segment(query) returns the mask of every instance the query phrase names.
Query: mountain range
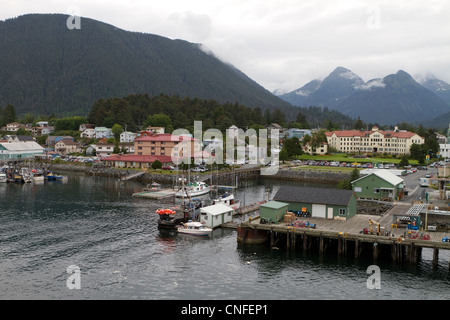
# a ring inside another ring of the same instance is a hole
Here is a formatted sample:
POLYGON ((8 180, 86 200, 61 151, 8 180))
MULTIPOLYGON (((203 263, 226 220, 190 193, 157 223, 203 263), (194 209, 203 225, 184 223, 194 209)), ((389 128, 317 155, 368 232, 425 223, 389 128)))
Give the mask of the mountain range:
POLYGON ((67 22, 69 16, 60 14, 30 14, 0 22, 0 106, 13 103, 18 114, 31 113, 38 115, 87 115, 96 100, 127 96, 133 94, 147 94, 151 96, 162 94, 215 100, 220 103, 237 103, 252 107, 259 107, 263 110, 279 108, 287 115, 295 116, 298 109, 283 100, 278 98, 233 66, 222 61, 202 45, 180 40, 174 40, 156 35, 125 31, 108 24, 86 18, 81 18, 80 29, 68 29, 67 22))
POLYGON ((323 80, 312 80, 302 87, 291 92, 279 95, 279 97, 296 106, 307 106, 312 105, 329 107, 353 118, 360 117, 364 122, 394 125, 405 121, 415 123, 431 122, 439 117, 441 122, 450 122, 450 85, 443 81, 431 76, 417 81, 405 71, 400 70, 381 79, 373 79, 366 82, 360 77, 351 71, 343 67, 338 67, 323 80))

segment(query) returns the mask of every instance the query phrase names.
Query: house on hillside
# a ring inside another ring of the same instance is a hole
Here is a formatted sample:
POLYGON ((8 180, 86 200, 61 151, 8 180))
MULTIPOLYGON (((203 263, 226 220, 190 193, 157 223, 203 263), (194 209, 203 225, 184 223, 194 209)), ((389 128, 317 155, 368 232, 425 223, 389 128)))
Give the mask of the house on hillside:
POLYGON ((120 142, 123 143, 127 143, 134 142, 135 138, 136 138, 136 134, 132 132, 123 131, 120 135, 120 142))
POLYGON ((69 140, 59 140, 55 145, 55 150, 59 155, 64 156, 74 153, 81 153, 82 149, 79 144, 73 141, 73 140, 67 139, 69 140))
POLYGON ((95 138, 96 134, 95 129, 91 128, 88 128, 83 131, 82 132, 80 135, 81 138, 86 138, 90 139, 95 138))
POLYGON ((352 182, 352 188, 359 198, 366 199, 387 200, 391 200, 399 198, 403 198, 405 186, 403 179, 387 170, 377 170, 352 182))
POLYGON ((25 125, 22 124, 17 122, 13 122, 6 125, 6 131, 11 132, 16 132, 21 128, 25 128, 25 125))
POLYGON ((108 138, 106 139, 111 138, 114 136, 110 128, 102 127, 95 127, 95 139, 108 138))

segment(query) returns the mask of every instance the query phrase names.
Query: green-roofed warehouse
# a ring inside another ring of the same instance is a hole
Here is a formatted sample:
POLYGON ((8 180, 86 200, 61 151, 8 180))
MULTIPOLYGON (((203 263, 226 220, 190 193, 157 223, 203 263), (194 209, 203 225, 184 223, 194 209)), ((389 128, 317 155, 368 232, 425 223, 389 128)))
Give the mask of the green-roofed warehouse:
POLYGON ((270 201, 268 202, 260 205, 260 217, 263 218, 269 219, 273 222, 275 222, 282 221, 289 207, 289 204, 287 203, 275 201, 270 201))

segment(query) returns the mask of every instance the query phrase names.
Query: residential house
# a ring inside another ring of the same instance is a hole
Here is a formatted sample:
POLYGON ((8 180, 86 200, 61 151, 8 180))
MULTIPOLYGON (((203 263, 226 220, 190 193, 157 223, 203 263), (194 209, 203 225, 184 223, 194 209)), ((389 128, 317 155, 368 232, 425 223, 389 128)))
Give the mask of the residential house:
POLYGON ((356 215, 357 209, 357 195, 351 190, 346 190, 330 188, 317 188, 294 186, 282 186, 273 198, 274 201, 288 204, 288 211, 294 211, 309 212, 311 217, 320 218, 340 220, 346 220, 351 218, 356 215))
POLYGON ((54 127, 46 126, 36 126, 38 127, 33 127, 32 130, 31 129, 33 135, 41 136, 46 135, 48 135, 54 132, 54 127))
POLYGON ((74 141, 74 138, 70 136, 48 136, 46 140, 46 145, 50 147, 55 145, 58 141, 63 140, 70 140, 74 141))
POLYGON ((403 179, 387 170, 382 169, 375 171, 352 182, 352 188, 359 198, 366 199, 374 199, 378 200, 403 198, 405 185, 403 179))
POLYGON ((95 125, 91 124, 81 124, 79 127, 79 131, 82 132, 83 132, 87 129, 95 129, 95 125))
MULTIPOLYGON (((87 148, 86 153, 86 154, 90 154, 95 155, 94 154, 99 157, 106 157, 114 155, 115 144, 111 143, 99 143, 91 145, 87 148)), ((134 144, 132 143, 120 143, 119 146, 120 150, 126 149, 125 150, 128 155, 129 154, 134 154, 134 144)))
POLYGON ((81 138, 86 138, 90 139, 95 138, 96 134, 95 129, 93 128, 86 128, 85 131, 84 129, 80 135, 81 138))
POLYGON ((82 149, 79 144, 73 141, 74 140, 67 139, 69 140, 59 140, 55 145, 55 152, 56 152, 62 156, 65 156, 74 153, 81 153, 82 149))
POLYGON ((37 128, 38 127, 42 127, 44 128, 49 127, 49 122, 47 121, 40 121, 36 123, 37 128))
POLYGON ((163 127, 147 127, 145 130, 145 131, 150 132, 154 134, 164 134, 165 132, 165 128, 163 127))
POLYGON ((134 142, 135 138, 136 138, 136 134, 132 132, 123 131, 120 135, 120 141, 121 143, 125 143, 134 142))
POLYGON ((6 125, 6 131, 11 132, 16 132, 21 128, 25 128, 25 125, 22 124, 17 122, 13 122, 6 125))
POLYGON ((35 142, 36 140, 35 138, 31 136, 21 135, 7 135, 2 139, 4 139, 11 143, 14 142, 35 142))
POLYGON ((95 127, 95 139, 108 138, 106 139, 111 138, 114 136, 110 128, 102 127, 95 127))
POLYGON ((334 148, 338 151, 349 153, 383 153, 397 155, 405 155, 410 153, 410 147, 414 144, 423 144, 425 139, 414 133, 400 130, 396 127, 394 131, 383 131, 374 126, 371 131, 354 130, 340 131, 326 132, 327 141, 329 146, 334 148))

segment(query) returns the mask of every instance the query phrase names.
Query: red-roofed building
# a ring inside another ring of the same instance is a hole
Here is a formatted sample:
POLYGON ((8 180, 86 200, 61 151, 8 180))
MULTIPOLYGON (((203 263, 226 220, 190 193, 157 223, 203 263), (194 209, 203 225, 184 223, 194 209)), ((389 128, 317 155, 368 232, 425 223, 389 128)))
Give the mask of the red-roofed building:
POLYGON ((115 155, 102 159, 102 162, 113 167, 126 168, 142 168, 140 169, 150 168, 153 162, 157 160, 161 162, 163 166, 167 166, 172 164, 172 160, 170 156, 156 156, 140 155, 118 154, 120 155, 115 155))
POLYGON ((378 127, 373 127, 371 131, 350 130, 327 132, 325 133, 329 146, 336 149, 338 151, 349 153, 383 153, 397 155, 409 154, 412 144, 422 144, 425 142, 423 137, 411 132, 405 131, 400 131, 397 127, 392 131, 387 131, 379 130, 378 127))

